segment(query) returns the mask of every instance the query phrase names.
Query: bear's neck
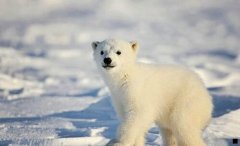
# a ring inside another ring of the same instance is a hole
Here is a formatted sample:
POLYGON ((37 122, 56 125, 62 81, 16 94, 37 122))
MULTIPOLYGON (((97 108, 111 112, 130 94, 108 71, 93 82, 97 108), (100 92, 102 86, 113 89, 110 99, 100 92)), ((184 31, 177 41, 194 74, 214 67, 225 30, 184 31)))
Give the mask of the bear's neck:
POLYGON ((113 88, 118 89, 120 88, 127 87, 128 83, 131 78, 133 71, 136 68, 134 67, 130 67, 123 69, 117 72, 109 73, 105 73, 104 76, 106 84, 110 87, 108 88, 113 88))

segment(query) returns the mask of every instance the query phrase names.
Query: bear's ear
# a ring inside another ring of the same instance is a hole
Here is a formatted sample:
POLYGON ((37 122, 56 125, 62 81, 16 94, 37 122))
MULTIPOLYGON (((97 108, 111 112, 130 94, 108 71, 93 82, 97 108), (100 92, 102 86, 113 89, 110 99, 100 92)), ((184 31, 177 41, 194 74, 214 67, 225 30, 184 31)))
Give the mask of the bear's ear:
POLYGON ((94 41, 94 43, 93 41, 91 45, 94 50, 96 50, 97 47, 100 42, 96 41, 94 41))
POLYGON ((133 51, 137 51, 139 47, 139 44, 135 41, 131 41, 130 44, 133 50, 133 51))

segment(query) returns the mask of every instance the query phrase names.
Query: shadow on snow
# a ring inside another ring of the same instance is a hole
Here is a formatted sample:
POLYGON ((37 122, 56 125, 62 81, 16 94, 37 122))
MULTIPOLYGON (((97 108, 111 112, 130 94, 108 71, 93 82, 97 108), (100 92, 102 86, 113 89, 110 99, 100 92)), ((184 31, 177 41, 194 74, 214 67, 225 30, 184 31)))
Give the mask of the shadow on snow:
POLYGON ((72 119, 73 120, 70 120, 74 126, 78 129, 88 129, 85 131, 74 131, 63 129, 58 129, 59 135, 57 136, 62 137, 71 137, 86 136, 90 136, 89 130, 104 127, 106 127, 106 130, 101 134, 104 136, 108 138, 112 138, 114 137, 118 121, 116 118, 115 113, 112 106, 111 105, 109 98, 103 98, 98 102, 91 105, 87 108, 81 111, 69 111, 55 114, 47 116, 50 117, 59 117, 63 118, 72 119))

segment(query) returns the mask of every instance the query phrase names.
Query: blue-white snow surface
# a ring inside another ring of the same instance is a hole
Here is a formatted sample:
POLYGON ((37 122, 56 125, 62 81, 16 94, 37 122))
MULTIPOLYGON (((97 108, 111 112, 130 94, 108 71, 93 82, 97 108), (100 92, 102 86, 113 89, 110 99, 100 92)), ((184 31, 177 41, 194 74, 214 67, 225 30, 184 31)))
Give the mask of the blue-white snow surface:
MULTIPOLYGON (((118 122, 109 99, 109 93, 96 69, 92 56, 91 42, 97 40, 113 37, 128 40, 136 40, 140 43, 139 61, 154 63, 178 64, 188 66, 199 74, 205 83, 213 97, 215 108, 213 115, 214 117, 210 124, 204 132, 204 137, 209 145, 213 145, 215 139, 229 139, 240 136, 240 0, 203 0, 199 1, 187 0, 153 0, 149 1, 137 0, 130 1, 124 0, 115 1, 111 0, 93 1, 83 0, 0 0, 0 145, 42 145, 85 146, 89 145, 102 146, 110 139, 114 137, 118 122)), ((161 137, 157 128, 153 126, 147 136, 147 146, 162 145, 161 137)))

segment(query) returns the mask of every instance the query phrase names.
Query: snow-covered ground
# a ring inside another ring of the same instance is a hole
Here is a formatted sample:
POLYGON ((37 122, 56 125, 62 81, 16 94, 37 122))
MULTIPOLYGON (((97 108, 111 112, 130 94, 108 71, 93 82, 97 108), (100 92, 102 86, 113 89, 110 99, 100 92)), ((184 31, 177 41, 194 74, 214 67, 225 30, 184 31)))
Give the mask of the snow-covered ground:
MULTIPOLYGON (((124 0, 118 1, 104 0, 100 1, 96 0, 89 1, 85 0, 78 1, 74 0, 0 0, 0 145, 22 145, 87 146, 91 145, 98 146, 103 146, 109 139, 114 138, 118 121, 109 100, 109 93, 96 69, 92 56, 91 42, 97 40, 113 37, 128 40, 137 40, 140 44, 139 60, 144 62, 178 64, 185 65, 196 71, 202 78, 213 96, 215 109, 213 114, 214 118, 204 132, 204 136, 209 145, 230 145, 231 137, 240 138, 240 16, 240 1, 234 0, 204 0, 200 1, 186 0, 179 1, 175 0, 130 1, 124 0)), ((152 127, 147 136, 147 146, 162 146, 162 141, 158 128, 152 127)))

